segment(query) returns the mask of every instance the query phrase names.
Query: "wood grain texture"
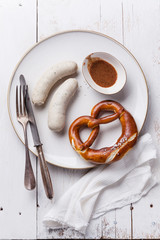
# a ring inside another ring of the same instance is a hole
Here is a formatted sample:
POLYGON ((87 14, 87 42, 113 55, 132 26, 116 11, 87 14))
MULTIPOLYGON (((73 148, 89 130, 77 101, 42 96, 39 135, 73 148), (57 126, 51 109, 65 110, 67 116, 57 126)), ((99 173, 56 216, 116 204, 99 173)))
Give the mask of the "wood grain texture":
MULTIPOLYGON (((0 145, 1 149, 0 154, 0 187, 1 191, 0 196, 0 239, 51 239, 55 238, 60 239, 83 239, 87 238, 94 239, 106 239, 111 238, 115 239, 134 238, 160 238, 160 222, 159 217, 160 207, 159 203, 160 199, 160 189, 159 184, 137 203, 118 209, 109 212, 98 219, 91 221, 85 236, 77 232, 70 229, 51 230, 44 227, 42 223, 43 216, 52 206, 53 202, 59 199, 66 190, 70 187, 88 171, 86 170, 69 170, 49 165, 55 196, 52 201, 48 200, 45 195, 41 178, 39 166, 36 167, 35 157, 32 156, 33 167, 37 174, 37 178, 38 186, 37 191, 29 192, 24 189, 23 181, 24 171, 24 147, 16 136, 13 130, 8 117, 6 102, 6 94, 10 77, 16 64, 28 48, 29 48, 37 41, 39 41, 50 35, 61 31, 75 29, 88 29, 102 32, 114 38, 126 46, 135 56, 141 65, 146 77, 149 89, 149 112, 143 129, 141 134, 148 132, 152 135, 154 143, 157 149, 158 160, 160 156, 160 116, 159 112, 160 92, 159 78, 160 74, 160 0, 78 0, 0 0, 0 30, 1 34, 0 43, 0 62, 2 66, 0 70, 1 76, 0 82, 1 86, 0 118, 1 136, 0 145)), ((159 176, 160 167, 158 161, 155 163, 156 173, 159 176)))
MULTIPOLYGON (((36 208, 35 204, 36 198, 35 191, 29 193, 24 187, 24 179, 25 153, 23 145, 16 136, 9 120, 7 109, 7 103, 6 98, 9 81, 16 64, 20 58, 31 45, 35 43, 35 15, 36 11, 35 2, 31 0, 16 0, 12 1, 6 0, 0 0, 0 31, 1 35, 0 42, 0 62, 1 66, 0 71, 1 76, 0 81, 1 86, 0 93, 1 97, 0 106, 1 111, 0 118, 1 139, 0 142, 0 197, 0 239, 13 239, 36 238, 36 208)), ((35 170, 35 159, 32 155, 33 169, 35 170)))
MULTIPOLYGON (((124 33, 123 12, 123 2, 118 0, 108 1, 102 0, 101 3, 101 32, 112 37, 121 43, 124 44, 124 36, 123 31, 124 33)), ((131 217, 130 206, 127 206, 121 209, 117 209, 108 213, 102 218, 103 232, 102 236, 105 238, 130 238, 131 234, 131 217)))
POLYGON ((62 31, 77 29, 85 29, 99 31, 100 29, 100 1, 98 0, 88 0, 84 1, 84 0, 80 1, 80 0, 45 0, 47 1, 42 0, 38 0, 38 12, 39 20, 38 18, 39 27, 38 25, 39 31, 39 40, 41 40, 46 37, 55 33, 62 31))
MULTIPOLYGON (((96 0, 86 0, 84 6, 84 1, 78 0, 77 1, 71 0, 67 0, 63 1, 55 0, 54 1, 48 0, 47 1, 39 0, 38 3, 38 39, 41 40, 44 38, 57 32, 73 29, 86 29, 95 30, 99 31, 100 13, 100 2, 96 0), (81 13, 79 16, 79 11, 81 13)), ((66 238, 73 238, 71 239, 80 238, 84 238, 84 236, 80 234, 75 231, 69 229, 59 230, 54 231, 50 229, 46 230, 42 224, 42 220, 44 215, 52 206, 52 201, 47 203, 45 198, 44 193, 42 194, 39 187, 38 194, 38 200, 39 204, 38 213, 38 223, 37 238, 60 238, 58 239, 66 238)), ((50 166, 50 170, 53 182, 53 186, 55 194, 55 201, 73 184, 82 176, 88 171, 86 170, 69 170, 56 167, 50 166)), ((99 219, 98 221, 94 222, 90 225, 89 229, 88 237, 97 238, 97 235, 101 236, 100 232, 98 232, 100 228, 101 220, 99 219)))
MULTIPOLYGON (((157 161, 160 157, 159 144, 159 124, 160 120, 159 111, 156 110, 159 108, 159 94, 160 90, 159 79, 160 72, 159 65, 160 41, 160 1, 146 1, 144 5, 144 0, 136 1, 123 1, 124 17, 124 40, 125 44, 133 53, 141 65, 143 69, 146 76, 147 82, 149 89, 149 110, 146 122, 144 127, 142 133, 149 132, 152 136, 154 143, 157 148, 157 161)), ((139 202, 133 205, 133 238, 159 238, 160 236, 159 228, 160 224, 159 219, 159 214, 160 208, 159 204, 160 194, 160 189, 159 185, 152 189, 146 197, 142 198, 139 202)), ((155 164, 156 169, 155 173, 159 178, 159 173, 160 167, 159 160, 155 164)))
MULTIPOLYGON (((71 24, 73 17, 74 19, 72 25, 72 29, 83 29, 96 30, 106 34, 110 36, 123 43, 123 15, 122 17, 123 12, 122 5, 121 1, 117 0, 111 1, 91 1, 87 0, 84 5, 84 1, 68 1, 62 1, 61 3, 58 1, 49 1, 48 5, 44 4, 44 1, 39 1, 38 8, 39 38, 40 40, 47 36, 46 33, 53 34, 57 32, 70 29, 71 24), (59 19, 58 24, 54 19, 59 19), (78 12, 82 13, 81 18, 78 13, 78 12), (88 8, 91 6, 92 4, 92 8, 88 8), (55 26, 58 29, 54 29, 55 26)), ((88 238, 98 238, 102 237, 105 238, 126 237, 130 236, 131 220, 130 208, 129 207, 123 210, 117 210, 117 217, 116 215, 116 211, 111 211, 101 218, 97 220, 91 221, 91 222, 85 237, 88 238), (126 221, 120 221, 121 218, 125 218, 126 221)), ((60 237, 62 238, 69 237, 68 230, 63 230, 63 236, 62 234, 62 230, 57 231, 53 231, 49 230, 48 234, 50 238, 53 237, 60 237)), ((41 223, 43 216, 42 212, 44 208, 39 210, 39 220, 38 237, 48 236, 46 232, 44 235, 45 230, 41 223)), ((69 170, 63 170, 63 178, 67 183, 68 181, 66 174, 69 170)), ((73 171, 73 176, 76 175, 80 171, 73 171)), ((74 232, 72 230, 73 238, 75 238, 74 232)), ((77 234, 77 238, 82 236, 77 234)), ((62 188, 62 193, 64 192, 64 188, 62 188)), ((59 198, 55 196, 55 200, 59 198)), ((58 180, 58 184, 62 185, 61 184, 58 180)), ((61 168, 58 170, 62 172, 61 168)), ((53 176, 55 175, 53 169, 53 176)), ((73 177, 73 183, 75 182, 73 177)), ((49 205, 47 209, 50 209, 49 205)), ((58 174, 57 177, 61 175, 58 174)), ((52 172, 52 166, 51 169, 52 172)))

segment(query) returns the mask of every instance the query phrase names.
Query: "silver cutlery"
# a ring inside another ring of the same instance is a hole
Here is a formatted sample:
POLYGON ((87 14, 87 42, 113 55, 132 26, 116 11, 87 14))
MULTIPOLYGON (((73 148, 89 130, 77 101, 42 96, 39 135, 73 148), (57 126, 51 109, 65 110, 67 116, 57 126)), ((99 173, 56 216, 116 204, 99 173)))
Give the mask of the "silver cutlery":
POLYGON ((29 121, 29 118, 26 109, 24 99, 24 91, 25 89, 20 86, 18 91, 18 86, 16 86, 16 109, 17 119, 19 123, 23 126, 24 135, 25 147, 25 171, 24 180, 24 184, 26 188, 26 189, 31 190, 35 188, 36 182, 35 184, 35 179, 31 163, 30 158, 28 146, 27 131, 27 125, 29 121))
POLYGON ((40 164, 41 173, 44 186, 45 192, 48 198, 51 199, 53 198, 53 189, 51 180, 48 168, 45 159, 42 147, 42 145, 38 131, 38 130, 32 107, 28 91, 28 87, 26 84, 26 83, 25 79, 23 75, 20 75, 20 82, 21 86, 25 87, 25 102, 28 115, 30 120, 29 122, 33 139, 34 143, 35 148, 36 147, 38 153, 38 157, 40 164))

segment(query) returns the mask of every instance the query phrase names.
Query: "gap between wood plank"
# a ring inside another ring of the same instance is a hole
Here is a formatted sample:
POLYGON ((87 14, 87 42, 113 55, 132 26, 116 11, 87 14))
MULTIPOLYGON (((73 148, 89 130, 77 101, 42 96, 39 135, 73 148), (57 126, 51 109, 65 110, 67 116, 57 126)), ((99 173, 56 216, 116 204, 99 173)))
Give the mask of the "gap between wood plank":
POLYGON ((130 206, 131 216, 131 239, 133 239, 133 209, 132 202, 130 206))
POLYGON ((123 7, 123 2, 121 3, 122 11, 122 42, 124 46, 124 17, 123 10, 124 12, 123 7))
POLYGON ((38 19, 38 0, 36 0, 36 43, 38 43, 38 22, 39 24, 38 19))
MULTIPOLYGON (((36 238, 38 238, 38 229, 39 231, 38 226, 38 211, 39 203, 38 199, 39 201, 38 196, 38 157, 36 157, 36 238)), ((38 43, 38 0, 36 0, 36 43, 38 43)))
POLYGON ((37 182, 38 176, 38 157, 36 157, 36 239, 38 236, 38 209, 39 205, 38 198, 38 180, 37 182))
POLYGON ((115 240, 117 237, 117 232, 116 225, 117 227, 116 222, 117 224, 116 219, 116 208, 115 210, 115 240))

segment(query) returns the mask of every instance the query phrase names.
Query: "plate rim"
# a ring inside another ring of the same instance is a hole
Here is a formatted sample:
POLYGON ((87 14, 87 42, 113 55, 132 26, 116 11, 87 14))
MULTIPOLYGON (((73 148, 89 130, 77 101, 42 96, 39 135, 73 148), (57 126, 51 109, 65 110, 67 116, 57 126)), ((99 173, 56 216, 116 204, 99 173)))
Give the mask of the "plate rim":
MULTIPOLYGON (((134 60, 142 73, 143 77, 145 81, 147 93, 147 102, 146 111, 143 123, 139 131, 140 134, 146 120, 147 115, 148 111, 149 101, 149 92, 146 78, 141 66, 138 61, 128 48, 127 48, 121 43, 115 39, 111 37, 106 34, 96 31, 92 30, 78 29, 72 29, 74 30, 70 30, 60 31, 54 34, 52 34, 37 42, 30 47, 22 56, 15 66, 10 78, 7 93, 7 107, 10 121, 13 128, 16 134, 20 141, 24 144, 24 142, 20 136, 19 135, 14 124, 11 116, 10 99, 10 94, 12 82, 16 72, 19 66, 23 60, 35 47, 39 45, 43 42, 55 36, 67 33, 80 32, 90 33, 98 35, 109 39, 117 44, 127 52, 134 60)), ((85 169, 91 169, 95 167, 96 165, 86 167, 82 168, 66 167, 52 163, 46 159, 47 162, 52 165, 63 168, 70 169, 80 170, 85 169)), ((34 156, 38 157, 38 154, 37 154, 30 149, 29 149, 34 155, 34 156)))

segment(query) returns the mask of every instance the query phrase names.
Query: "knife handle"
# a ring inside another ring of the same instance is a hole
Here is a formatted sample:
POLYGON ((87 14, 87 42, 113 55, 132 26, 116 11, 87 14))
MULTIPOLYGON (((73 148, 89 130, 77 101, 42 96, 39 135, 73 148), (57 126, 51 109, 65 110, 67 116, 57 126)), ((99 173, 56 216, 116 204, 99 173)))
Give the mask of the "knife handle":
POLYGON ((53 189, 51 179, 47 165, 46 161, 45 160, 43 151, 42 146, 42 145, 38 146, 37 147, 38 157, 40 162, 40 166, 42 178, 44 186, 45 191, 48 198, 51 199, 53 198, 53 189))

